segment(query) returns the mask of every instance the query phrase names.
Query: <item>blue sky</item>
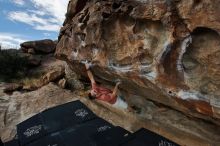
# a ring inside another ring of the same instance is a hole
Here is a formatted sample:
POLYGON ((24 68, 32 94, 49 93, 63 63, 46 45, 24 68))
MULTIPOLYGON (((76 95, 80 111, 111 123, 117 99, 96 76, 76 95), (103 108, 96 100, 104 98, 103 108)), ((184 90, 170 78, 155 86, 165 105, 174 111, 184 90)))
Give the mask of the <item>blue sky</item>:
POLYGON ((52 39, 57 39, 58 34, 64 20, 67 7, 69 0, 0 0, 0 43, 3 47, 10 48, 8 47, 18 48, 20 43, 25 41, 34 40, 38 40, 47 38, 52 39))

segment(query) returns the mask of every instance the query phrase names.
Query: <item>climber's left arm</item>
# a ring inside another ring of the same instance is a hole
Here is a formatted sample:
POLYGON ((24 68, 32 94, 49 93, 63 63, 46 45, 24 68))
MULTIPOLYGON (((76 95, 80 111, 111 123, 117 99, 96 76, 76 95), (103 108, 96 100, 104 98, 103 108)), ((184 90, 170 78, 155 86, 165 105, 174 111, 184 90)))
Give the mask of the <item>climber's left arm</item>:
POLYGON ((118 87, 121 83, 122 82, 117 82, 113 90, 112 97, 113 97, 117 96, 118 88, 118 87))

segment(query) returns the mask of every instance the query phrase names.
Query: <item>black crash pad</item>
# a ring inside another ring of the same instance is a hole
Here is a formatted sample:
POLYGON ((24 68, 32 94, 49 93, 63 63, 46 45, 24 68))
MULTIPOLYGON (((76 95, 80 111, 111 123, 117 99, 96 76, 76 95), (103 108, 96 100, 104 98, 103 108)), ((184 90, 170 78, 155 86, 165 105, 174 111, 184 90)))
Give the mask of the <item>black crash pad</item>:
POLYGON ((21 123, 17 125, 17 130, 18 138, 22 146, 23 145, 24 145, 31 142, 32 141, 33 141, 45 135, 46 135, 46 133, 41 116, 39 115, 41 114, 38 114, 34 116, 21 123))
POLYGON ((101 133, 109 129, 113 128, 113 125, 104 120, 100 118, 99 118, 92 120, 77 126, 63 131, 62 130, 61 135, 64 141, 66 146, 72 146, 73 144, 79 146, 95 146, 95 140, 94 142, 91 138, 92 135, 98 134, 96 133, 101 133))
POLYGON ((33 142, 28 144, 27 146, 95 146, 91 140, 90 138, 85 135, 72 131, 67 133, 66 134, 68 135, 62 134, 59 132, 54 133, 39 139, 33 142))
POLYGON ((97 116, 82 103, 79 101, 75 101, 68 103, 52 108, 49 109, 41 113, 41 114, 44 124, 46 131, 49 133, 61 130, 66 128, 69 127, 76 126, 74 125, 80 124, 93 119, 97 118, 97 116))
POLYGON ((114 127, 112 128, 107 130, 101 133, 98 133, 92 136, 92 139, 96 142, 96 146, 118 146, 130 140, 131 138, 132 140, 132 134, 128 131, 120 127, 114 127))
POLYGON ((134 138, 126 143, 125 143, 120 146, 179 146, 179 145, 169 140, 164 137, 157 134, 148 130, 142 128, 142 129, 139 130, 133 134, 134 136, 134 138))
POLYGON ((95 142, 86 135, 82 134, 84 133, 79 133, 75 131, 73 130, 75 129, 72 129, 70 130, 66 133, 62 133, 61 135, 64 142, 65 142, 65 146, 95 146, 95 142))
POLYGON ((42 112, 17 125, 17 129, 18 137, 22 146, 36 140, 51 133, 59 131, 65 129, 69 127, 72 127, 94 119, 98 117, 82 103, 79 101, 74 101, 68 103, 51 108, 46 110, 42 112))
POLYGON ((96 118, 96 119, 83 123, 75 127, 76 130, 81 133, 85 134, 89 136, 93 135, 97 133, 100 133, 107 130, 113 128, 111 127, 115 127, 113 125, 101 118, 96 118))
POLYGON ((51 134, 41 138, 31 143, 27 144, 27 146, 66 146, 64 143, 64 142, 61 137, 59 132, 57 132, 52 134, 51 134))
MULTIPOLYGON (((17 140, 14 140, 4 143, 4 146, 20 146, 19 143, 19 141, 17 140)), ((0 146, 2 146, 1 144, 0 146)))
POLYGON ((59 146, 96 146, 94 141, 90 138, 91 136, 105 131, 114 127, 111 124, 104 120, 100 118, 97 118, 95 119, 76 126, 67 128, 66 129, 49 135, 39 139, 33 142, 28 144, 27 146, 50 146, 54 145, 59 146))

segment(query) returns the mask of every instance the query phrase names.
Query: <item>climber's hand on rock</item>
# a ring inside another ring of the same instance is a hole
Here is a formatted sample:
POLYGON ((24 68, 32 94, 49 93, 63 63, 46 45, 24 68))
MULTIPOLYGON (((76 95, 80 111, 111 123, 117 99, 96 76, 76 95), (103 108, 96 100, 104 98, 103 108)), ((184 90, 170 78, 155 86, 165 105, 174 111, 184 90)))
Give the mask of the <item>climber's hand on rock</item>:
POLYGON ((91 66, 87 63, 85 63, 86 70, 88 70, 90 67, 91 66))
POLYGON ((120 82, 118 82, 117 81, 116 86, 118 86, 122 83, 120 82))
POLYGON ((118 86, 122 83, 120 79, 118 79, 115 81, 117 86, 118 86))

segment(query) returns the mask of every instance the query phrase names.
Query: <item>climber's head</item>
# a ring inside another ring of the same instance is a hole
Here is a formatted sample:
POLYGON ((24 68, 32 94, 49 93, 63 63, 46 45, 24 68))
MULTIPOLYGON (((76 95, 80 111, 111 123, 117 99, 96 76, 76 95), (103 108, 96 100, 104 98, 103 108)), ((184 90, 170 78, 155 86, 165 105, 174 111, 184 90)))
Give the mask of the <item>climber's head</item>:
POLYGON ((96 98, 96 92, 92 90, 91 91, 88 96, 90 97, 88 98, 92 100, 96 98))

